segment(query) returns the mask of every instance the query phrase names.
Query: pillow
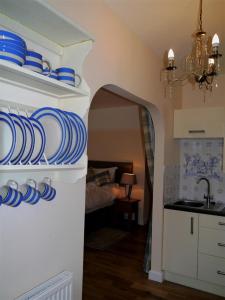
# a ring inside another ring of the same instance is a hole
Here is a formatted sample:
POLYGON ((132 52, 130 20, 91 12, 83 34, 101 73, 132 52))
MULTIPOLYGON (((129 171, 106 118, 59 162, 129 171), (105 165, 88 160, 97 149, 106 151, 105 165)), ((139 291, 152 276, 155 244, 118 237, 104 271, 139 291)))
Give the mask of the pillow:
POLYGON ((88 168, 86 179, 86 181, 87 183, 95 181, 94 180, 94 178, 95 174, 93 168, 88 168))
POLYGON ((111 167, 109 168, 92 168, 92 169, 96 175, 97 174, 98 174, 102 172, 107 171, 109 172, 111 178, 111 182, 115 182, 115 173, 118 168, 119 167, 111 167))
POLYGON ((112 183, 111 177, 109 171, 105 171, 94 175, 94 180, 97 186, 101 186, 112 183))

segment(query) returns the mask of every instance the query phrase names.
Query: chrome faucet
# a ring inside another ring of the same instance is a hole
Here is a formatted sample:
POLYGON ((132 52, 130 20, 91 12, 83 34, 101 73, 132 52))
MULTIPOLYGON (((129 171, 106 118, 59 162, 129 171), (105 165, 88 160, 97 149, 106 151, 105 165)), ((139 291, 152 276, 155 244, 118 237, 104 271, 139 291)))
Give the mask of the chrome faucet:
POLYGON ((198 184, 202 181, 205 181, 207 184, 207 195, 204 194, 204 199, 206 200, 207 208, 210 208, 211 200, 213 200, 213 195, 210 195, 210 184, 209 180, 205 177, 202 177, 197 180, 197 184, 198 184))

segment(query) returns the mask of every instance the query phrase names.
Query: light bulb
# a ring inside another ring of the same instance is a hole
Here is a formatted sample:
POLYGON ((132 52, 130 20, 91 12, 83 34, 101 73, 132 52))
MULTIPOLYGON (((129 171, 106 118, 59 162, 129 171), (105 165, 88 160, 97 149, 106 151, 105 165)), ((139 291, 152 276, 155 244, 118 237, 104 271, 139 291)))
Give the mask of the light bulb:
POLYGON ((218 47, 220 43, 219 38, 217 34, 214 34, 212 41, 212 46, 214 47, 218 47))
POLYGON ((208 64, 211 65, 213 65, 215 62, 214 58, 209 58, 208 60, 208 64))
POLYGON ((174 60, 175 54, 174 56, 174 52, 171 48, 168 53, 168 59, 170 60, 174 60))

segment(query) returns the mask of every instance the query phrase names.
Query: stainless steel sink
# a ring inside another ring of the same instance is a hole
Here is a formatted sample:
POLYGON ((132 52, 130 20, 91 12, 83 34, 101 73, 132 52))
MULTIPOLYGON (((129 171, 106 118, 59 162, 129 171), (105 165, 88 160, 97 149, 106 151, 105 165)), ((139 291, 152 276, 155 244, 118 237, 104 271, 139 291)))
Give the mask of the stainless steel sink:
POLYGON ((191 207, 195 207, 199 208, 204 206, 205 204, 204 202, 191 200, 178 200, 180 201, 176 201, 174 204, 174 205, 185 206, 191 207))
POLYGON ((187 208, 189 207, 190 208, 202 210, 213 211, 222 211, 225 207, 224 203, 218 202, 211 202, 210 206, 211 207, 207 208, 207 205, 205 201, 191 200, 181 199, 183 200, 179 200, 173 203, 172 205, 187 208))

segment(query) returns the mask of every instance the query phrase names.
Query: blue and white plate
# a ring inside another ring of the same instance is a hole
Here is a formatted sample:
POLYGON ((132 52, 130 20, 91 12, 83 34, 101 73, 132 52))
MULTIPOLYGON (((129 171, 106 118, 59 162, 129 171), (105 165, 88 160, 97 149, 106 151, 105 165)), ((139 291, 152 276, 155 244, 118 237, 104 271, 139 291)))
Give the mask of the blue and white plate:
POLYGON ((13 164, 18 164, 20 161, 22 157, 25 150, 26 144, 26 138, 27 140, 26 134, 26 130, 25 125, 21 117, 15 114, 11 113, 9 114, 13 121, 15 126, 16 132, 16 143, 14 151, 10 161, 13 164))
POLYGON ((29 119, 23 116, 20 116, 25 125, 26 131, 26 145, 25 150, 21 159, 22 164, 28 164, 28 163, 30 160, 33 153, 35 142, 35 137, 34 130, 32 124, 29 119))
POLYGON ((31 163, 33 164, 37 164, 41 159, 43 155, 45 148, 46 142, 46 138, 44 129, 40 122, 36 119, 32 118, 29 118, 30 121, 33 126, 35 138, 34 150, 30 159, 31 163))
POLYGON ((61 111, 63 110, 58 110, 61 114, 64 120, 66 127, 65 139, 65 143, 63 148, 61 152, 61 154, 57 160, 57 164, 64 163, 65 159, 67 159, 67 157, 70 151, 72 143, 72 125, 69 118, 68 117, 66 113, 67 112, 61 111))
MULTIPOLYGON (((60 111, 57 109, 49 107, 45 107, 40 109, 39 109, 34 112, 31 117, 38 120, 42 125, 44 129, 46 137, 45 155, 50 165, 58 162, 56 161, 61 157, 62 153, 65 149, 66 138, 67 130, 65 122, 65 119, 60 111)), ((40 161, 45 162, 44 158, 40 161)))
POLYGON ((79 147, 78 148, 76 153, 70 161, 71 164, 73 164, 77 162, 83 154, 85 150, 87 142, 87 134, 86 127, 82 119, 76 113, 72 112, 68 112, 68 113, 75 121, 78 125, 80 133, 79 147))
POLYGON ((0 164, 2 165, 7 164, 10 160, 13 154, 16 144, 16 131, 14 123, 11 117, 7 113, 0 111, 0 139, 1 143, 0 152, 0 164))
POLYGON ((74 159, 79 153, 79 151, 81 140, 82 135, 80 129, 79 124, 76 120, 71 114, 70 112, 66 112, 67 115, 70 120, 72 127, 72 134, 71 139, 72 139, 70 151, 67 156, 67 157, 64 161, 65 164, 69 164, 70 162, 74 160, 74 159))

